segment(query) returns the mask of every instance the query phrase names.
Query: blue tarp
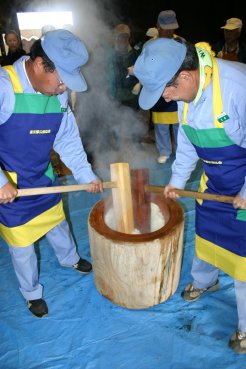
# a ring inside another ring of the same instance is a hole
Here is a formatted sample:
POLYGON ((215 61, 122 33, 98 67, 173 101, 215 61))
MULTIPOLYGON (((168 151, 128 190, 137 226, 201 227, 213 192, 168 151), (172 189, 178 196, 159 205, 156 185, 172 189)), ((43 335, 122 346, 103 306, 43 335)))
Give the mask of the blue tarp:
MULTIPOLYGON (((219 291, 205 295, 197 302, 187 303, 180 296, 181 291, 191 279, 190 271, 194 248, 194 208, 195 200, 184 198, 179 200, 185 211, 184 255, 179 286, 177 292, 162 304, 144 310, 129 310, 113 304, 98 292, 95 286, 93 273, 83 277, 73 269, 61 267, 44 237, 36 246, 40 264, 40 281, 44 286, 44 296, 49 308, 49 315, 41 319, 34 318, 27 308, 24 300, 20 293, 6 244, 0 240, 0 276, 1 280, 0 293, 1 298, 0 311, 0 369, 7 369, 219 369, 241 369, 246 367, 246 356, 236 354, 227 347, 228 340, 237 327, 237 316, 233 282, 231 278, 223 273, 220 274, 221 287, 219 291)), ((91 260, 87 225, 88 215, 92 207, 100 198, 100 194, 89 194, 84 191, 63 195, 66 212, 75 237, 80 255, 91 260)), ((162 185, 169 182, 171 159, 163 166, 150 161, 150 183, 154 185, 162 185)), ((201 170, 198 166, 187 187, 195 190, 198 186, 198 180, 201 170)), ((62 184, 74 183, 72 177, 62 178, 62 184)), ((108 173, 103 171, 100 175, 107 181, 108 173)))

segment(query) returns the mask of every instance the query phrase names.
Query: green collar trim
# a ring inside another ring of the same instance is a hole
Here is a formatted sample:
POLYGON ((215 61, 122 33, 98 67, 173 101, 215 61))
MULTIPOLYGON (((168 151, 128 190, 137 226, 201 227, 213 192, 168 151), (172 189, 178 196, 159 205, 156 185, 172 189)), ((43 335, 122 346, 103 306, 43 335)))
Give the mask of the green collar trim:
POLYGON ((201 48, 197 47, 196 48, 197 54, 199 59, 200 71, 200 79, 199 88, 196 96, 193 102, 196 105, 201 96, 204 89, 205 81, 206 81, 205 68, 207 66, 211 68, 212 68, 212 60, 210 55, 209 52, 201 48))

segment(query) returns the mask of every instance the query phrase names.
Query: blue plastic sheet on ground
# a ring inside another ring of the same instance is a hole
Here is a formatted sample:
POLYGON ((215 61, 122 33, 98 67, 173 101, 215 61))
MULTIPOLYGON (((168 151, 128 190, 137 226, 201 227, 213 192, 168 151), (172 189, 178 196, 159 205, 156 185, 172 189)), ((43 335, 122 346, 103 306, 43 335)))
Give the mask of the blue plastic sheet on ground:
MULTIPOLYGON (((0 311, 0 369, 7 369, 212 369, 239 369, 246 367, 246 356, 234 354, 227 346, 228 340, 237 327, 237 316, 233 280, 222 272, 220 276, 221 287, 219 291, 205 295, 195 303, 186 303, 180 296, 181 291, 190 280, 190 271, 194 248, 194 199, 182 198, 180 202, 185 209, 185 223, 184 254, 180 282, 177 292, 165 302, 152 308, 140 310, 130 310, 117 306, 98 293, 95 286, 93 274, 82 276, 74 270, 61 267, 46 239, 42 238, 36 246, 39 257, 40 273, 40 281, 44 286, 44 297, 49 307, 49 315, 39 320, 31 315, 20 293, 6 244, 0 240, 0 276, 1 280, 0 293, 1 298, 0 311)), ((87 228, 88 214, 101 195, 97 194, 93 195, 84 191, 63 195, 66 212, 81 256, 91 260, 87 228)), ((150 171, 150 184, 161 185, 167 183, 171 172, 169 160, 165 165, 151 164, 150 171)), ((186 187, 197 190, 200 172, 199 166, 186 187)), ((63 179, 63 184, 74 182, 70 176, 63 179)), ((100 173, 106 177, 108 173, 100 173)))

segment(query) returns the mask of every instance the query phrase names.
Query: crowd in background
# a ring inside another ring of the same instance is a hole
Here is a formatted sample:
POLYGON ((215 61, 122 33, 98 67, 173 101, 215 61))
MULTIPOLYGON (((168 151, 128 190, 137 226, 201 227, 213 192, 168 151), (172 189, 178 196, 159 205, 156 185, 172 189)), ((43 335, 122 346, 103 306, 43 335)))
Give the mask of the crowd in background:
MULTIPOLYGON (((139 41, 135 42, 133 33, 128 24, 122 23, 117 24, 112 31, 112 43, 105 44, 104 63, 100 72, 105 74, 105 91, 111 103, 114 101, 136 112, 142 111, 138 103, 138 98, 141 87, 140 83, 134 75, 133 70, 134 63, 144 47, 150 42, 158 38, 168 38, 181 39, 183 38, 175 33, 179 27, 178 21, 175 12, 171 10, 160 11, 156 19, 156 24, 146 30, 143 38, 139 41)), ((132 145, 144 142, 155 143, 157 152, 157 162, 164 165, 171 155, 175 155, 177 140, 178 124, 177 107, 177 103, 173 101, 168 103, 161 97, 155 106, 143 115, 143 125, 147 127, 147 133, 137 133, 136 131, 131 135, 132 145)), ((226 21, 225 25, 221 26, 221 38, 211 46, 216 56, 220 58, 246 63, 246 44, 241 37, 241 33, 243 25, 241 19, 237 18, 231 18, 226 21)), ((1 66, 11 65, 21 56, 27 54, 27 50, 23 47, 21 38, 19 33, 13 29, 5 33, 4 39, 7 49, 6 55, 2 55, 0 62, 1 66)), ((120 146, 120 138, 121 130, 116 127, 111 125, 108 131, 109 148, 118 150, 120 146)), ((76 110, 77 94, 73 91, 69 91, 69 102, 73 112, 80 114, 76 110)), ((41 34, 43 34, 55 28, 52 25, 48 24, 43 26, 41 34)), ((52 151, 53 163, 59 163, 58 159, 52 151)), ((57 170, 62 174, 61 166, 57 170)), ((68 173, 64 167, 63 173, 68 173)), ((57 169, 60 166, 56 164, 57 169)))

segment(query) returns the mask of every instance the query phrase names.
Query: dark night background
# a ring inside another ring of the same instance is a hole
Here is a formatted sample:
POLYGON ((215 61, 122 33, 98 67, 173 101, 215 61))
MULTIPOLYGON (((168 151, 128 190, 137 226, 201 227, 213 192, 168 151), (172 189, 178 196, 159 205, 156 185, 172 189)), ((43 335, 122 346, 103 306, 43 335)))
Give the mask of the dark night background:
POLYGON ((146 30, 147 28, 155 26, 158 14, 161 10, 171 9, 175 11, 177 16, 178 22, 180 27, 177 33, 189 40, 193 42, 204 41, 216 41, 219 37, 223 36, 223 31, 219 28, 225 24, 226 19, 233 17, 241 18, 245 26, 242 32, 243 39, 246 39, 246 13, 242 10, 243 5, 242 1, 236 0, 230 2, 230 6, 223 5, 222 1, 216 3, 216 1, 190 1, 174 0, 170 1, 140 0, 126 0, 121 2, 120 1, 125 20, 131 20, 131 24, 137 26, 141 29, 146 30))
MULTIPOLYGON (((222 1, 216 3, 215 1, 189 1, 173 0, 169 1, 149 0, 55 0, 39 0, 41 1, 19 0, 14 1, 8 0, 1 0, 0 11, 0 22, 1 32, 3 33, 10 28, 16 28, 16 19, 15 15, 16 11, 24 11, 27 9, 31 12, 37 10, 37 6, 42 6, 50 11, 55 6, 60 6, 62 10, 70 10, 71 6, 82 6, 84 2, 89 2, 96 5, 100 10, 100 14, 106 23, 113 27, 117 23, 123 22, 128 24, 132 30, 136 42, 143 37, 147 29, 156 25, 157 16, 161 10, 173 9, 176 13, 180 27, 177 33, 192 42, 205 41, 213 42, 223 36, 223 31, 219 28, 225 24, 226 19, 233 17, 241 18, 243 22, 242 38, 246 40, 246 15, 243 9, 243 2, 239 0, 234 0, 228 5, 223 5, 222 1)), ((77 20, 79 23, 79 14, 76 14, 77 20)), ((92 27, 97 26, 92 24, 92 27)))

